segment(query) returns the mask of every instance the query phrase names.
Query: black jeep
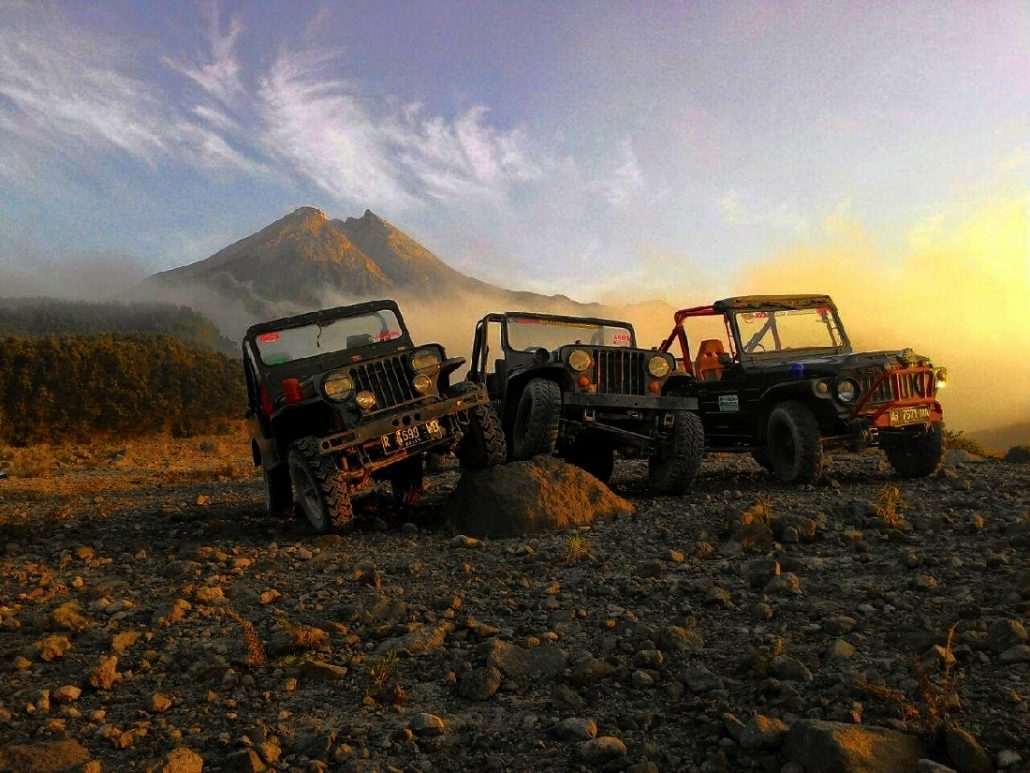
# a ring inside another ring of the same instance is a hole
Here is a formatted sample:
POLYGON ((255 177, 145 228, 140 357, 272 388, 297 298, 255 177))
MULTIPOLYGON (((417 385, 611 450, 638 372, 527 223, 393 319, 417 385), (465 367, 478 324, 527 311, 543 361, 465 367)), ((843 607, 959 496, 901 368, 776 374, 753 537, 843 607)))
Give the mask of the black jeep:
POLYGON ((522 312, 490 313, 476 324, 469 381, 485 384, 503 422, 511 459, 527 459, 538 454, 558 454, 605 482, 611 477, 615 450, 627 457, 648 456, 651 484, 656 493, 683 494, 701 466, 704 440, 696 399, 671 395, 685 376, 675 372, 672 355, 637 348, 634 330, 629 323, 602 319, 571 317, 522 312))
POLYGON ((679 368, 693 378, 683 393, 697 397, 709 451, 750 451, 756 461, 784 482, 811 482, 820 476, 824 447, 881 447, 898 475, 923 478, 937 470, 943 457, 942 410, 936 392, 947 382, 947 372, 911 350, 854 353, 832 299, 825 295, 735 297, 675 312, 673 332, 658 348, 666 352, 676 343, 682 352, 679 368), (685 323, 703 338, 693 353, 685 323))
POLYGON ((295 501, 318 533, 346 523, 352 518, 351 495, 376 479, 389 478, 396 498, 406 506, 417 503, 422 487, 424 452, 455 450, 462 464, 473 469, 504 462, 506 449, 500 423, 482 386, 466 382, 450 385, 450 375, 466 361, 462 358, 447 359, 440 344, 414 346, 395 301, 383 300, 317 311, 250 326, 242 344, 254 464, 263 467, 267 512, 274 515, 286 512, 295 501))

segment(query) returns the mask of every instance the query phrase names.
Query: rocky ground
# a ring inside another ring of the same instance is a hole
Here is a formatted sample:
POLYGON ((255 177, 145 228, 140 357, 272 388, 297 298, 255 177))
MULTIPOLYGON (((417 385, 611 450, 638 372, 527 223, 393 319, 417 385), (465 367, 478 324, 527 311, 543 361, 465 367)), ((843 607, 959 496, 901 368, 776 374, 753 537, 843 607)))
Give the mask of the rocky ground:
POLYGON ((654 498, 646 492, 646 464, 619 462, 611 488, 636 506, 634 514, 565 533, 483 541, 451 533, 435 518, 458 477, 456 469, 431 477, 423 506, 413 512, 398 511, 384 491, 363 500, 364 521, 353 534, 316 537, 298 520, 275 521, 262 516, 261 480, 252 475, 242 442, 181 440, 180 463, 133 460, 131 452, 82 452, 42 476, 0 479, 0 769, 167 770, 510 770, 817 770, 846 744, 884 740, 884 769, 935 769, 929 759, 957 770, 1030 770, 1030 561, 1030 474, 1026 466, 959 456, 932 480, 898 481, 874 455, 834 457, 827 479, 813 487, 780 487, 746 457, 714 457, 686 498, 654 498))

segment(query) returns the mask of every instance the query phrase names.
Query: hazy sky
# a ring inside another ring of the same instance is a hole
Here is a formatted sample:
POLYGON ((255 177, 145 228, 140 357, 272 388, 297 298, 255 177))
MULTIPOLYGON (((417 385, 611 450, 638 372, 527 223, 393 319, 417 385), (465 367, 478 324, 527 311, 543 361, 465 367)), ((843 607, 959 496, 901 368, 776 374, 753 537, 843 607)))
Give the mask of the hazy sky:
POLYGON ((957 3, 753 2, 638 3, 258 2, 0 2, 0 267, 16 261, 58 275, 76 265, 127 266, 149 272, 195 261, 306 203, 343 218, 370 208, 409 232, 457 268, 490 281, 577 296, 662 294, 661 268, 681 286, 702 279, 713 297, 734 287, 749 267, 824 237, 828 223, 855 222, 888 254, 929 223, 954 222, 996 200, 1026 199, 1030 156, 1030 2, 957 3))

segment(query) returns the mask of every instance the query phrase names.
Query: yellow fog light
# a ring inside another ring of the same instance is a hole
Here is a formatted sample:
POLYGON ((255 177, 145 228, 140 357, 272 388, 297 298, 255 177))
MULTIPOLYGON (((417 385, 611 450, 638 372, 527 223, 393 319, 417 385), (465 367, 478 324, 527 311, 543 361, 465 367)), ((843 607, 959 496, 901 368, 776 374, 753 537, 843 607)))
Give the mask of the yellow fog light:
POLYGON ((364 410, 368 410, 375 406, 376 402, 376 399, 373 393, 369 391, 361 391, 356 395, 355 400, 359 407, 364 410))
POLYGON ((647 364, 647 369, 651 376, 658 378, 662 378, 670 373, 671 367, 667 359, 660 356, 655 356, 650 358, 647 364))
POLYGON ((946 367, 941 367, 936 369, 935 374, 936 387, 938 390, 947 386, 949 379, 948 371, 946 367))
POLYGON ((432 379, 425 375, 417 375, 413 381, 413 386, 416 391, 421 394, 427 394, 432 388, 432 379))
POLYGON ((592 359, 590 355, 587 351, 577 349, 572 351, 569 355, 568 360, 569 367, 576 372, 581 372, 589 368, 592 364, 592 359))
POLYGON ((853 401, 858 395, 858 386, 856 382, 849 379, 845 379, 838 383, 837 388, 837 398, 842 402, 848 403, 853 401))
POLYGON ((327 398, 336 401, 340 401, 350 396, 354 389, 354 383, 350 376, 340 373, 335 373, 326 378, 323 384, 323 390, 327 398))

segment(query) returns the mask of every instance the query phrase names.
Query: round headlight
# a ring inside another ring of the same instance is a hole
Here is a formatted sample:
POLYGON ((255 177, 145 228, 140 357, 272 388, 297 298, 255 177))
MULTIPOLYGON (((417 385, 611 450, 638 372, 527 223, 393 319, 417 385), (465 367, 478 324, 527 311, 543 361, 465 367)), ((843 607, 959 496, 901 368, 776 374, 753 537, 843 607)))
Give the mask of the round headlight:
POLYGON ((647 363, 647 369, 651 376, 657 378, 661 378, 669 374, 671 367, 667 359, 660 356, 654 356, 649 359, 647 363))
POLYGON ((433 383, 431 377, 421 374, 414 378, 413 382, 413 386, 416 391, 421 394, 426 394, 431 391, 433 383))
POLYGON ((374 394, 369 391, 362 391, 357 393, 355 400, 359 407, 364 410, 368 410, 375 406, 376 400, 374 394))
POLYGON ((841 402, 848 403, 853 401, 858 396, 858 386, 856 382, 850 379, 846 379, 838 382, 836 391, 837 397, 841 402))
POLYGON ((411 360, 411 366, 415 372, 421 374, 432 375, 439 370, 441 363, 441 357, 439 351, 434 349, 426 349, 413 353, 411 360))
POLYGON ((322 388, 327 398, 335 401, 339 401, 345 399, 350 396, 354 389, 354 383, 350 376, 343 373, 333 373, 324 380, 322 388))
POLYGON ((946 367, 938 367, 935 372, 936 389, 944 388, 948 384, 949 376, 948 371, 946 367))
POLYGON ((578 349, 572 351, 568 357, 568 363, 570 368, 578 373, 586 370, 592 365, 592 359, 590 354, 586 351, 578 349))

